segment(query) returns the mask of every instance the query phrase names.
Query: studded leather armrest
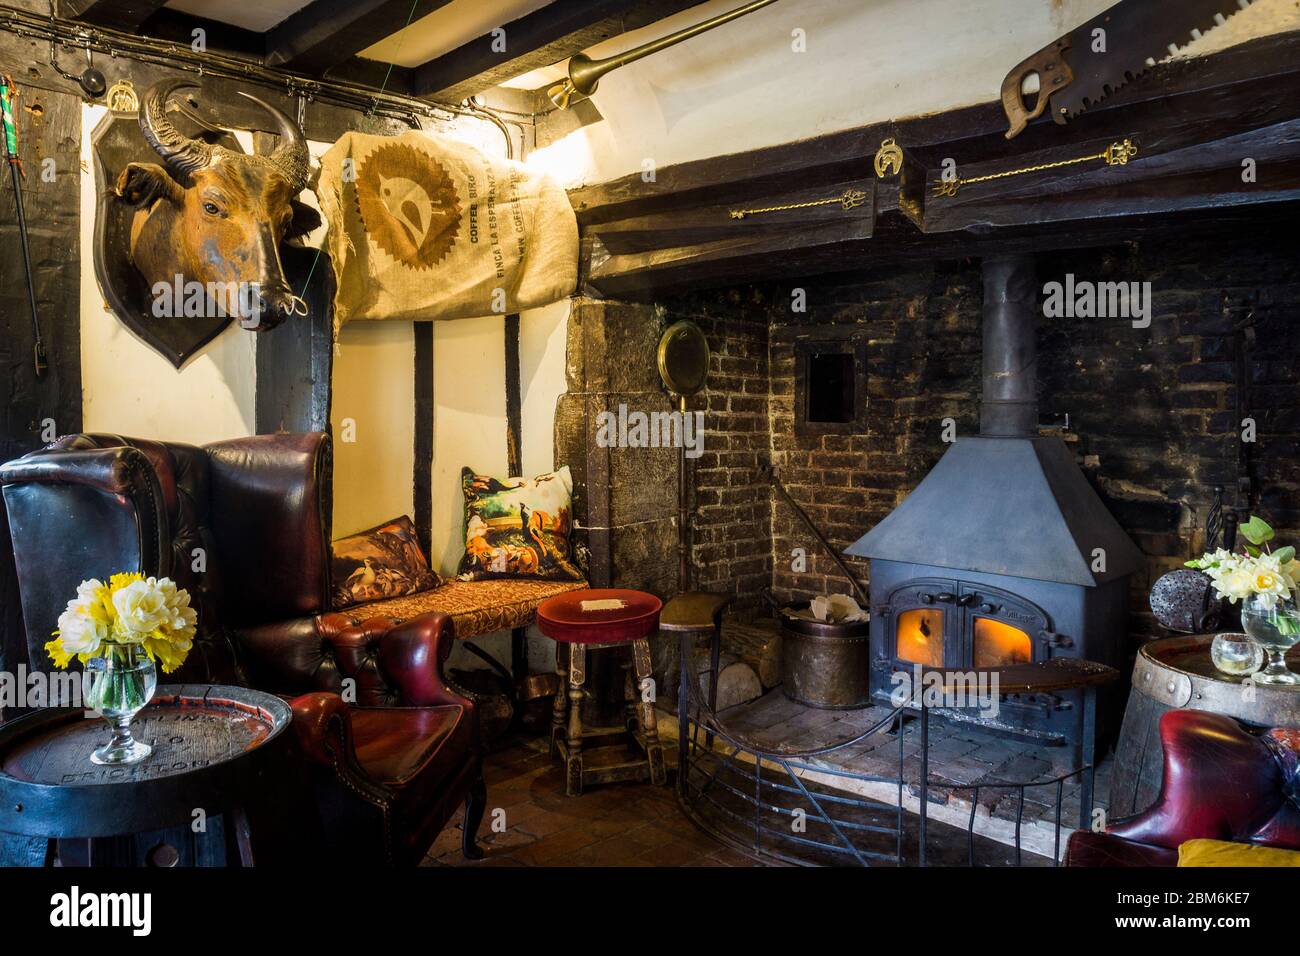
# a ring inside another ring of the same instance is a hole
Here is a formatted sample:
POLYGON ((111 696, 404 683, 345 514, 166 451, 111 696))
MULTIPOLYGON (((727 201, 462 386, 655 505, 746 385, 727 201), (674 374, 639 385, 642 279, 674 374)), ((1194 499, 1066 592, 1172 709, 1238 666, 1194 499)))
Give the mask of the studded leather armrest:
POLYGON ((400 623, 386 617, 361 618, 351 612, 362 608, 241 629, 237 633, 242 657, 255 686, 288 695, 318 690, 347 695, 347 702, 362 706, 461 706, 474 718, 474 703, 454 690, 447 682, 442 670, 454 640, 449 617, 441 612, 426 613, 400 623))
POLYGON ((347 706, 338 694, 323 692, 314 692, 299 696, 290 702, 293 713, 292 725, 301 754, 312 763, 332 767, 337 756, 355 760, 351 734, 351 723, 347 706))
POLYGON ((431 612, 390 627, 379 639, 379 657, 382 670, 399 689, 404 705, 416 706, 458 705, 473 713, 474 703, 455 691, 446 681, 443 670, 454 642, 450 617, 440 612, 431 612))
POLYGON ((1107 827, 1108 834, 1157 847, 1174 849, 1187 840, 1206 838, 1300 849, 1300 809, 1287 797, 1282 769, 1265 743, 1230 717, 1198 710, 1174 710, 1161 716, 1160 731, 1164 752, 1164 779, 1157 803, 1144 812, 1107 827))

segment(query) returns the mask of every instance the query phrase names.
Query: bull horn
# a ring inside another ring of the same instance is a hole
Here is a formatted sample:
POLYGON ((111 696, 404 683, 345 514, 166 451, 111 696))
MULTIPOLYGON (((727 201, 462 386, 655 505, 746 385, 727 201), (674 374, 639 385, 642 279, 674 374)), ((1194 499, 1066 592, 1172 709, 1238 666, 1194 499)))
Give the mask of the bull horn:
POLYGON ((301 128, 279 109, 250 94, 241 91, 240 94, 255 103, 270 114, 277 122, 278 145, 267 159, 289 182, 294 197, 306 187, 310 179, 310 162, 306 138, 301 128))
POLYGON ((202 141, 185 136, 177 131, 166 117, 166 104, 172 93, 179 89, 198 86, 194 83, 181 79, 170 79, 155 84, 146 92, 139 116, 139 121, 143 136, 173 172, 187 176, 210 165, 213 157, 213 146, 202 141))

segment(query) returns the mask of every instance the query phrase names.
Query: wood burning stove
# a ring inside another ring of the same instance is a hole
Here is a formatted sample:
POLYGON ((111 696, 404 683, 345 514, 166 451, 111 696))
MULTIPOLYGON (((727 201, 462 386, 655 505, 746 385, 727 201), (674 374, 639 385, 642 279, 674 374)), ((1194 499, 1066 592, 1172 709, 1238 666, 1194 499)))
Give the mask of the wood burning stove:
MULTIPOLYGON (((1122 663, 1127 605, 1127 581, 1122 577, 1093 586, 1088 586, 876 559, 872 560, 871 687, 873 697, 884 702, 896 686, 894 674, 912 671, 915 666, 975 669, 1044 662, 1061 657, 1080 658, 1119 667, 1122 663)), ((980 722, 991 727, 1052 742, 1073 742, 1081 699, 1077 691, 1058 694, 1008 695, 1001 700, 998 714, 993 718, 968 710, 950 712, 950 718, 980 722)))
MULTIPOLYGON (((885 701, 897 685, 896 675, 919 666, 967 669, 994 668, 1071 656, 1120 667, 1125 650, 1128 576, 1140 566, 1144 557, 1111 516, 1060 439, 1037 435, 1035 319, 1037 286, 1032 258, 1012 257, 985 261, 983 389, 980 435, 959 438, 903 504, 847 550, 848 554, 871 558, 871 689, 874 698, 885 701)), ((1055 742, 1074 742, 1080 693, 1005 696, 995 717, 956 710, 948 715, 1055 742)), ((1113 723, 1113 704, 1103 698, 1098 724, 1113 723)))

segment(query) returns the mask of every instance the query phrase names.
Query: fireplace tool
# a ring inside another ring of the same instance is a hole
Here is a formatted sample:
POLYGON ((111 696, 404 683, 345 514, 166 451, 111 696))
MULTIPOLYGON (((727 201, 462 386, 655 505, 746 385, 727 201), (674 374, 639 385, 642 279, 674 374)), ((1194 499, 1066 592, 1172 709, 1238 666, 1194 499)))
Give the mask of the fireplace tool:
MULTIPOLYGON (((659 342, 657 358, 659 372, 666 389, 676 397, 682 418, 682 433, 684 438, 685 417, 688 413, 688 399, 703 389, 707 379, 710 352, 706 339, 697 325, 687 320, 681 320, 670 326, 663 334, 659 342)), ((678 537, 679 563, 678 586, 679 593, 686 593, 690 588, 689 478, 685 444, 683 440, 679 451, 678 488, 678 537)))
POLYGON ((37 311, 37 299, 32 272, 30 253, 22 190, 22 171, 17 142, 16 127, 12 109, 14 89, 12 80, 7 76, 0 77, 0 116, 3 122, 3 138, 5 154, 10 168, 14 192, 18 230, 33 330, 33 363, 36 379, 42 379, 47 369, 46 353, 37 311))

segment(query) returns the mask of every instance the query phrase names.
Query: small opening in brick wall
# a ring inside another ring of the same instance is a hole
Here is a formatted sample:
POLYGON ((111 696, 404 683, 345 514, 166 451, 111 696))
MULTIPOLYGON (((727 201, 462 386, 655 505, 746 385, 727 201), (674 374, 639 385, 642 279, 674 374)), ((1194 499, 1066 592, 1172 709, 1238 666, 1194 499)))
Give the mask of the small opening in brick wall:
POLYGON ((827 340, 799 342, 795 344, 796 366, 795 397, 795 430, 797 434, 856 433, 865 426, 866 396, 866 365, 865 344, 841 335, 827 340))
POLYGON ((855 400, 854 367, 854 355, 845 352, 815 354, 809 357, 807 420, 814 423, 847 423, 853 421, 855 400))

